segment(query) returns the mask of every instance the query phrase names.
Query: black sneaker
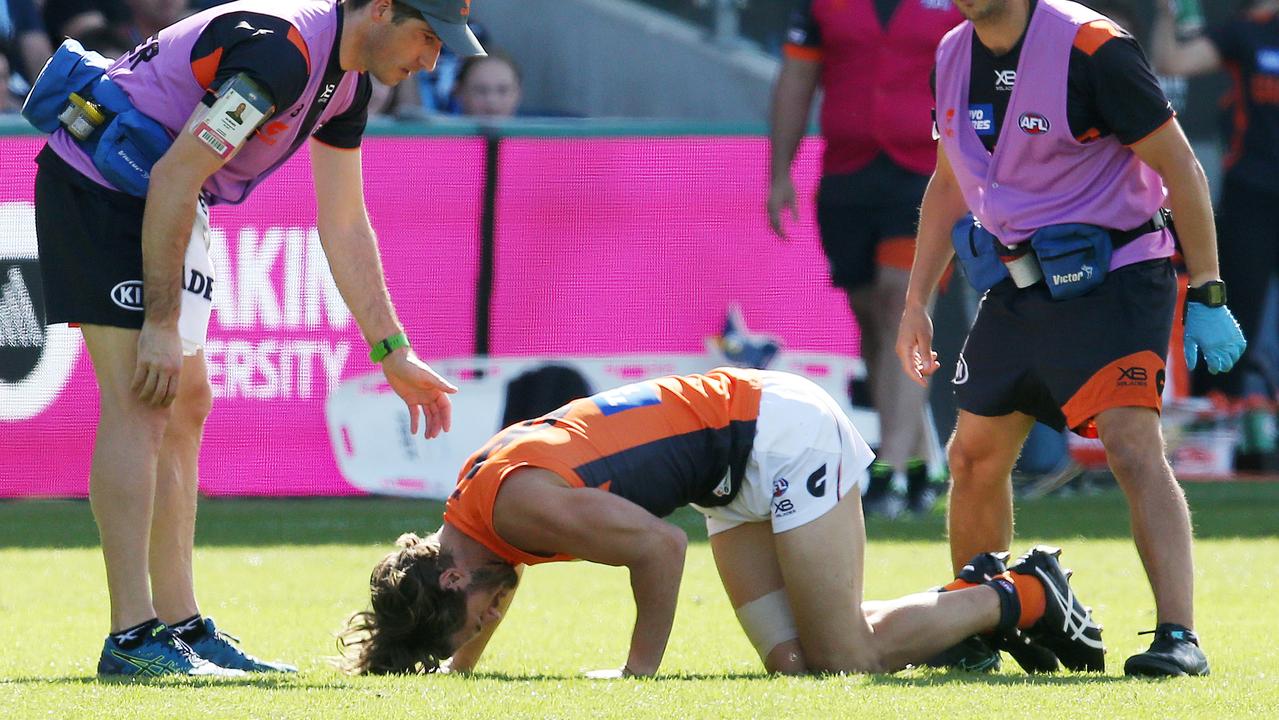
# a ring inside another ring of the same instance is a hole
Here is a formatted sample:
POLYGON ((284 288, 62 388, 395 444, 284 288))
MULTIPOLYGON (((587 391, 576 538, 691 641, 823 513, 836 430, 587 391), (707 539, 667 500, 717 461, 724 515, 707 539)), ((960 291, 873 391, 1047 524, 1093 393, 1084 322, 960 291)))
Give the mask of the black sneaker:
POLYGON ((925 661, 925 666, 937 668, 946 668, 970 672, 998 672, 1001 668, 1001 659, 999 651, 993 647, 987 639, 981 636, 974 635, 965 639, 925 661))
MULTIPOLYGON (((1027 673, 1033 674, 1054 672, 1059 669, 1057 657, 1051 650, 1035 642, 1015 628, 1008 632, 981 636, 973 636, 930 659, 927 664, 934 667, 952 667, 963 670, 996 671, 1001 667, 999 651, 1007 651, 1027 673)), ((958 574, 957 579, 976 584, 983 584, 1007 572, 1006 563, 1010 556, 1008 552, 980 553, 967 563, 958 574)))
POLYGON ((906 471, 907 490, 906 503, 908 511, 915 515, 930 515, 939 496, 936 487, 929 476, 927 464, 921 460, 913 460, 908 463, 906 471))
POLYGON ((892 485, 894 470, 891 466, 878 462, 873 462, 869 469, 869 481, 866 492, 862 498, 862 504, 865 514, 893 519, 899 516, 904 509, 905 505, 904 499, 893 490, 892 485))
POLYGON ((1152 677, 1185 676, 1205 676, 1210 674, 1208 661, 1199 646, 1197 635, 1183 626, 1170 623, 1162 623, 1153 631, 1147 631, 1139 634, 1154 634, 1155 638, 1147 651, 1132 656, 1125 662, 1124 671, 1126 675, 1152 677))
POLYGON ((1080 603, 1069 583, 1070 572, 1062 569, 1058 561, 1062 549, 1040 544, 1022 556, 1008 569, 1013 573, 1037 577, 1043 584, 1045 592, 1045 609, 1043 617, 1024 633, 1030 640, 1048 649, 1070 670, 1103 672, 1105 651, 1101 636, 1102 628, 1093 621, 1090 609, 1080 603))

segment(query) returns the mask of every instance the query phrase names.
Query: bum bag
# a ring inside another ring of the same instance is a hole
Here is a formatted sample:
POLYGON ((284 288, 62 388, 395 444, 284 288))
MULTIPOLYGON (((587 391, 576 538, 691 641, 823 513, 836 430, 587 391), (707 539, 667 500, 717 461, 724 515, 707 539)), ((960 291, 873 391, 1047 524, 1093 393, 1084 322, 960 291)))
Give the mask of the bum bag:
POLYGON ((996 237, 982 226, 980 222, 971 213, 958 220, 952 230, 952 242, 959 262, 969 283, 979 294, 984 293, 996 284, 1010 276, 1000 257, 999 250, 1000 245, 996 237))
POLYGON ((153 165, 171 146, 173 139, 165 127, 137 110, 122 89, 105 74, 112 61, 96 52, 87 50, 77 41, 68 38, 55 52, 36 79, 21 111, 24 118, 42 132, 51 133, 61 127, 66 127, 70 135, 92 160, 95 167, 107 181, 120 190, 133 196, 145 198, 153 165))

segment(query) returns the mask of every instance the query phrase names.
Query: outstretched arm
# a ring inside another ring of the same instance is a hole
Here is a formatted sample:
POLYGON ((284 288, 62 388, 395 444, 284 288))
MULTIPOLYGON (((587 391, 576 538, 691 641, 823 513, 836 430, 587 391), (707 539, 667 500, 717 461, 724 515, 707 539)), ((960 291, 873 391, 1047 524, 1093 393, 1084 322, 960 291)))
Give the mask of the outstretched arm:
POLYGON ((494 507, 494 526, 505 540, 527 552, 562 553, 595 563, 628 567, 637 614, 624 672, 631 675, 654 675, 660 666, 673 622, 688 540, 682 530, 659 519, 632 502, 600 489, 568 487, 557 475, 542 469, 526 468, 514 472, 503 483, 494 507))
MULTIPOLYGON (((360 149, 341 149, 313 140, 311 144, 312 165, 318 205, 317 224, 321 242, 337 287, 370 346, 404 331, 390 300, 374 234, 364 202, 360 149)), ((399 347, 390 352, 380 363, 389 383, 409 408, 412 434, 418 433, 419 410, 425 418, 425 436, 432 439, 451 427, 451 402, 448 397, 456 388, 419 359, 410 347, 399 347)))

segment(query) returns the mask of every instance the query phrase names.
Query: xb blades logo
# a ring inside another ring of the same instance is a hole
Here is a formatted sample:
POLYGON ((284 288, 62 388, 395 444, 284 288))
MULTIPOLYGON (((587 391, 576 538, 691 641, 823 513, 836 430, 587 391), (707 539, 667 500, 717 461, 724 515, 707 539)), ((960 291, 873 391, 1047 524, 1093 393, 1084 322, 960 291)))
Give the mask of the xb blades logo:
POLYGON ((1019 128, 1028 135, 1035 136, 1046 134, 1050 128, 1050 124, 1047 118, 1041 114, 1037 113, 1028 112, 1022 114, 1019 119, 1018 124, 1019 128))
POLYGON ((1121 366, 1117 368, 1120 372, 1120 376, 1117 381, 1118 386, 1146 386, 1148 381, 1148 372, 1146 368, 1138 366, 1127 368, 1121 366))

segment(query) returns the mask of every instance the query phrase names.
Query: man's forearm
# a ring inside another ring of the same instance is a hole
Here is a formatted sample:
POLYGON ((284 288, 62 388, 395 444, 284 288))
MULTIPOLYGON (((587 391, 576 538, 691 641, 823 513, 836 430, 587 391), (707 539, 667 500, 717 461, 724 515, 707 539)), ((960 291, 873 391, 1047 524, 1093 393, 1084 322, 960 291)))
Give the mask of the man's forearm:
POLYGON ((650 555, 646 562, 630 566, 632 588, 636 606, 636 616, 626 668, 636 675, 651 675, 658 670, 667 644, 673 623, 684 562, 686 539, 677 551, 650 555))
POLYGON ((951 186, 934 176, 930 181, 921 204, 920 223, 916 240, 916 250, 907 292, 907 302, 927 305, 953 255, 953 248, 950 241, 950 233, 955 224, 968 211, 958 187, 951 186))
POLYGON ((372 344, 403 330, 392 306, 372 228, 366 224, 363 228, 336 230, 320 229, 320 237, 336 286, 354 317, 367 342, 372 344))
POLYGON ((142 243, 145 320, 149 323, 167 326, 176 326, 180 315, 183 265, 188 244, 191 240, 195 216, 198 189, 188 192, 186 188, 174 189, 166 183, 164 171, 153 174, 143 216, 142 243))
POLYGON ((809 113, 817 83, 818 67, 788 59, 783 65, 774 90, 770 115, 770 178, 777 178, 789 174, 791 164, 807 129, 809 113))
POLYGON ((1220 278, 1217 250, 1217 240, 1207 179, 1201 166, 1192 154, 1178 162, 1178 166, 1165 173, 1164 182, 1169 192, 1169 203, 1189 276, 1190 285, 1197 286, 1207 281, 1220 278))

